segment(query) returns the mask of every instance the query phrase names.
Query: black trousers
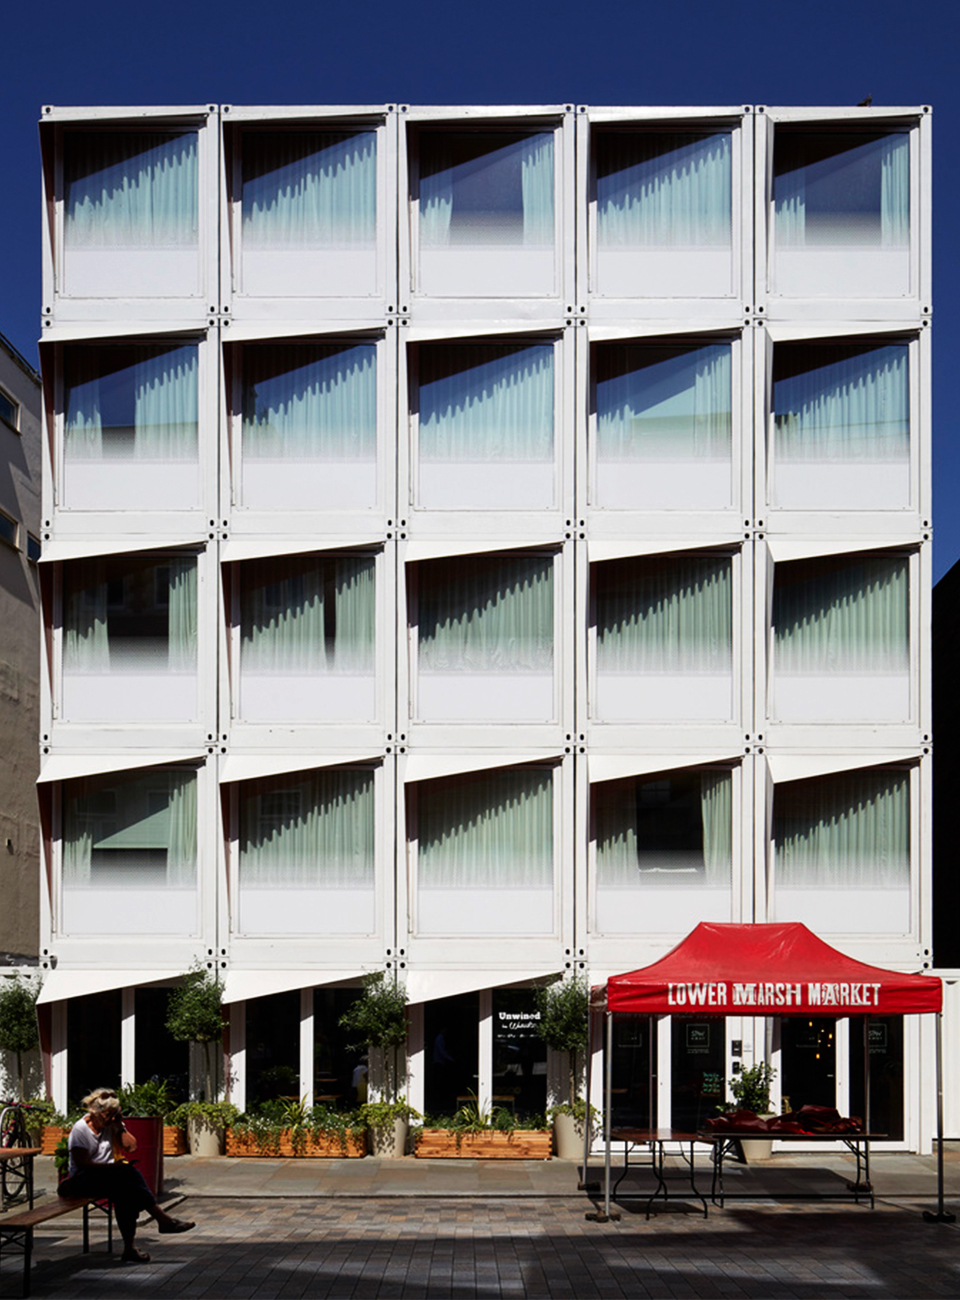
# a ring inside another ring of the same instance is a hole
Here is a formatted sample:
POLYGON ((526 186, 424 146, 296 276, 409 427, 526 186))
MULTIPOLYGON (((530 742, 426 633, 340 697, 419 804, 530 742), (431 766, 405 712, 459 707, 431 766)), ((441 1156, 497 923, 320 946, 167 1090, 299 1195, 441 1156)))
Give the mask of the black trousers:
POLYGON ((116 1221, 122 1238, 126 1241, 133 1239, 139 1212, 154 1206, 156 1202, 140 1172, 132 1165, 124 1161, 93 1165, 79 1171, 59 1185, 58 1194, 66 1198, 95 1197, 109 1197, 113 1202, 116 1221))

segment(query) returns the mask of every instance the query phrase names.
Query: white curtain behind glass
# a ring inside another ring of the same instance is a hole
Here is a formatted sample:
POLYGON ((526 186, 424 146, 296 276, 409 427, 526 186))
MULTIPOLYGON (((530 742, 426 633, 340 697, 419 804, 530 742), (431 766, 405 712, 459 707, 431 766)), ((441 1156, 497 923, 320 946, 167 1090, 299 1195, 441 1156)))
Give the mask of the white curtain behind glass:
POLYGON ((155 132, 67 132, 64 151, 65 218, 64 239, 67 249, 79 248, 193 248, 198 241, 198 166, 196 133, 172 135, 155 132))
POLYGON ((419 361, 419 459, 439 462, 552 461, 554 454, 554 393, 553 346, 548 344, 525 347, 491 344, 422 346, 419 361))
POLYGON ((909 666, 909 593, 908 562, 905 558, 841 559, 792 562, 777 566, 774 593, 775 671, 788 674, 828 675, 833 672, 857 673, 905 673, 909 666))
POLYGON ((596 600, 598 673, 726 673, 732 669, 732 621, 731 560, 724 557, 659 557, 609 561, 593 566, 596 600))
POLYGON ((345 347, 333 345, 306 346, 282 344, 245 347, 243 357, 242 439, 244 457, 320 461, 373 461, 376 457, 377 419, 376 345, 345 347))
POLYGON ((553 814, 552 773, 545 769, 509 769, 419 784, 417 797, 418 877, 420 888, 437 889, 541 889, 553 886, 553 814))
POLYGON ((731 138, 729 134, 703 135, 684 133, 609 132, 597 135, 597 237, 601 248, 682 247, 729 247, 731 236, 731 138))
POLYGON ((195 345, 174 348, 144 347, 105 348, 79 347, 67 350, 65 373, 65 456, 71 460, 127 459, 132 460, 196 460, 198 455, 198 353, 195 345))
POLYGON ((446 247, 455 244, 522 244, 529 247, 550 247, 554 241, 554 142, 552 132, 519 137, 508 133, 470 136, 429 132, 420 137, 421 167, 419 186, 419 229, 421 245, 426 248, 446 247))
POLYGON ((600 461, 621 461, 708 459, 729 460, 731 453, 731 350, 728 343, 687 350, 614 345, 596 349, 597 456, 600 461))
POLYGON ((372 772, 334 769, 314 772, 299 780, 246 783, 241 787, 239 855, 240 887, 373 888, 374 878, 374 778, 372 772))
POLYGON ((636 779, 594 785, 596 829, 597 885, 602 889, 669 887, 729 887, 732 859, 732 780, 730 772, 707 771, 683 774, 678 780, 667 776, 653 782, 636 779), (688 796, 683 828, 685 845, 696 838, 699 847, 667 847, 662 834, 657 844, 650 843, 645 832, 651 823, 644 818, 644 791, 677 786, 688 796))
POLYGON ((366 674, 373 672, 375 637, 375 560, 371 557, 309 557, 260 560, 244 565, 241 577, 241 672, 274 674, 331 673, 366 674))
POLYGON ((284 250, 371 246, 375 243, 377 214, 376 132, 349 133, 323 132, 250 132, 243 138, 243 179, 242 202, 244 247, 259 250, 284 250))
POLYGON ((909 454, 908 346, 893 345, 865 350, 827 344, 784 348, 782 356, 789 359, 787 365, 778 367, 775 357, 774 392, 775 450, 778 460, 907 461, 909 454))
POLYGON ((195 557, 164 557, 159 563, 140 563, 100 557, 65 565, 64 575, 63 666, 65 672, 107 673, 110 669, 187 672, 195 671, 197 660, 197 562, 195 557), (111 587, 122 590, 122 604, 111 606, 109 599, 111 587))
POLYGON ((777 786, 774 801, 775 880, 776 888, 829 890, 908 888, 910 875, 910 834, 909 773, 879 769, 859 771, 777 786))
POLYGON ((197 832, 196 773, 183 771, 152 769, 140 776, 115 778, 90 778, 65 784, 63 796, 63 882, 66 889, 95 883, 133 888, 156 885, 158 860, 165 884, 184 887, 196 884, 197 832), (144 855, 149 854, 150 865, 144 870, 144 855))
POLYGON ((429 672, 504 673, 547 673, 552 671, 554 630, 553 563, 552 556, 463 557, 425 562, 419 565, 418 608, 420 670, 429 672))

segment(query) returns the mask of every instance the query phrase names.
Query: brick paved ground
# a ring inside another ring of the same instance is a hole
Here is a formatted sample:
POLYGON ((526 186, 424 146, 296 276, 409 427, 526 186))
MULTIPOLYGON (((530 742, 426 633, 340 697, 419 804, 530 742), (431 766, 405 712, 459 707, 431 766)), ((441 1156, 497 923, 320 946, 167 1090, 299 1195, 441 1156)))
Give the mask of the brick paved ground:
MULTIPOLYGON (((81 1255, 79 1225, 63 1219, 38 1234, 32 1293, 38 1297, 144 1297, 261 1300, 302 1297, 410 1298, 466 1300, 506 1297, 762 1297, 819 1300, 846 1297, 960 1297, 960 1229, 923 1223, 919 1206, 878 1203, 876 1210, 843 1206, 738 1205, 711 1211, 709 1218, 677 1211, 645 1221, 642 1213, 625 1212, 620 1222, 600 1225, 584 1221, 585 1198, 572 1196, 538 1202, 530 1198, 436 1199, 358 1198, 222 1199, 191 1197, 176 1212, 197 1218, 199 1227, 186 1236, 159 1238, 152 1225, 140 1233, 140 1245, 154 1256, 150 1264, 132 1267, 102 1254, 81 1255)), ((3 1295, 19 1294, 18 1260, 5 1261, 3 1295)))

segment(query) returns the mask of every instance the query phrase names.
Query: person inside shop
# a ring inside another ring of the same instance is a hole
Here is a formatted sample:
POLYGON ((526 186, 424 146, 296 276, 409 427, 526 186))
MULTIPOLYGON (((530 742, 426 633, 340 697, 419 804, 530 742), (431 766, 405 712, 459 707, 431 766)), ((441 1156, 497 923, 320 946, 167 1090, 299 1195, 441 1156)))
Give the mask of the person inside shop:
POLYGON ((69 1158, 68 1176, 58 1187, 59 1196, 69 1199, 85 1197, 109 1197, 113 1203, 116 1220, 123 1242, 122 1259, 127 1262, 148 1263, 150 1256, 136 1247, 135 1242, 138 1214, 142 1210, 157 1222, 159 1233, 166 1234, 186 1232, 195 1227, 195 1222, 171 1217, 159 1206, 141 1174, 129 1160, 137 1150, 136 1139, 126 1129, 116 1091, 99 1087, 82 1101, 87 1113, 73 1127, 68 1138, 69 1158))

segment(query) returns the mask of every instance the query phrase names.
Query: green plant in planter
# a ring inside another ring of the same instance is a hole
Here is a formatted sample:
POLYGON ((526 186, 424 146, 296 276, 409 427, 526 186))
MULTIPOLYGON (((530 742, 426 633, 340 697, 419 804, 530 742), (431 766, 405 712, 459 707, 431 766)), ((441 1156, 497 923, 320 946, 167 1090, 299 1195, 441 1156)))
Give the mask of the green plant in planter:
POLYGON ((16 1059, 18 1100, 25 1101, 24 1086, 23 1055, 37 1048, 39 1040, 36 1006, 41 986, 40 979, 28 979, 15 972, 13 976, 0 979, 0 1048, 14 1054, 16 1059))
POLYGON ((402 1120, 408 1123, 421 1121, 423 1117, 417 1110, 404 1101, 386 1102, 386 1101, 364 1103, 359 1109, 357 1113, 362 1126, 366 1128, 387 1128, 397 1120, 402 1120))
MULTIPOLYGON (((755 1065, 744 1068, 728 1081, 737 1109, 748 1110, 760 1116, 770 1112, 770 1088, 777 1071, 766 1062, 761 1061, 755 1065)), ((718 1108, 722 1110, 730 1110, 730 1105, 718 1108)))
POLYGON ((174 1110, 174 1099, 167 1081, 150 1080, 142 1084, 123 1084, 117 1093, 124 1118, 164 1118, 174 1110))
POLYGON ((209 1129, 218 1130, 234 1126, 240 1115, 238 1108, 229 1102, 190 1101, 180 1105, 167 1115, 168 1124, 185 1129, 192 1120, 209 1129))
POLYGON ((340 1026, 354 1037, 354 1041, 348 1044, 349 1051, 373 1047, 383 1049, 388 1097, 396 1102, 399 1083, 398 1050, 406 1041, 407 1034, 406 989, 396 978, 387 979, 382 971, 364 976, 362 996, 340 1018, 340 1026))
POLYGON ((185 975, 180 986, 171 993, 167 1009, 166 1029, 176 1041, 197 1043, 203 1045, 205 1064, 205 1101, 212 1101, 215 1092, 213 1060, 211 1052, 212 1044, 221 1041, 226 1024, 222 1009, 223 985, 212 972, 197 961, 185 975))
POLYGON ((578 1097, 571 1102, 560 1103, 549 1108, 546 1116, 551 1122, 559 1115, 570 1115, 581 1129, 587 1121, 589 1110, 589 1118, 591 1127, 595 1126, 600 1117, 600 1112, 592 1105, 588 1106, 586 1100, 578 1097))
POLYGON ((54 1152, 54 1163, 58 1174, 63 1178, 67 1176, 69 1169, 69 1134, 64 1134, 59 1141, 54 1152))
POLYGON ((588 1041, 589 992, 585 981, 571 978, 539 987, 536 991, 536 1004, 540 1019, 537 1025, 539 1036, 551 1050, 567 1054, 568 1104, 571 1108, 578 1103, 578 1084, 580 1076, 578 1065, 579 1054, 586 1049, 588 1041))

